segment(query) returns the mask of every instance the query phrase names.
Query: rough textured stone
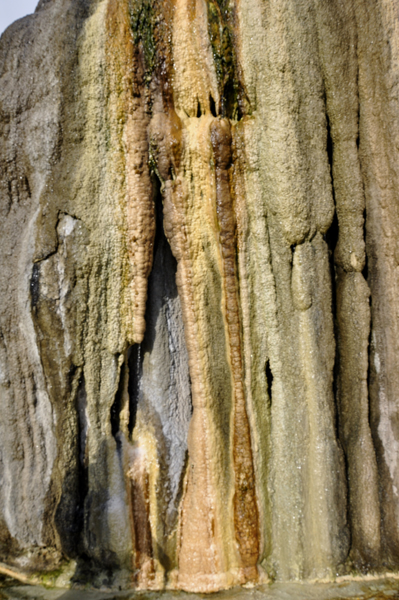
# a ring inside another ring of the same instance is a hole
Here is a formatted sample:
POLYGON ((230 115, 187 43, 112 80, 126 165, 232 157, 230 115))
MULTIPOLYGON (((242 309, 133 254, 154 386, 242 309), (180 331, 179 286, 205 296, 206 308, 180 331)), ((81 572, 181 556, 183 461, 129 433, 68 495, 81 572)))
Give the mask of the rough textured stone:
POLYGON ((399 7, 393 0, 40 0, 36 13, 13 24, 0 39, 0 225, 1 229, 0 310, 0 561, 19 572, 45 574, 61 582, 156 590, 165 588, 209 592, 241 584, 276 580, 331 579, 341 574, 399 569, 399 334, 398 160, 399 140, 399 7))

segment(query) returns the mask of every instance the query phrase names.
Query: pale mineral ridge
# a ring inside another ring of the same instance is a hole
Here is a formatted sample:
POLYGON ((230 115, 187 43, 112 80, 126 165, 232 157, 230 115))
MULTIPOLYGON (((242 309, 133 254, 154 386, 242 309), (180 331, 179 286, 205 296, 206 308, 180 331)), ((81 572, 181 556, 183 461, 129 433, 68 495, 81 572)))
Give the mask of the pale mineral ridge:
POLYGON ((35 13, 9 26, 0 41, 0 562, 28 574, 52 572, 75 565, 72 581, 94 585, 210 592, 243 583, 328 578, 350 573, 381 573, 399 568, 399 0, 40 0, 35 13))

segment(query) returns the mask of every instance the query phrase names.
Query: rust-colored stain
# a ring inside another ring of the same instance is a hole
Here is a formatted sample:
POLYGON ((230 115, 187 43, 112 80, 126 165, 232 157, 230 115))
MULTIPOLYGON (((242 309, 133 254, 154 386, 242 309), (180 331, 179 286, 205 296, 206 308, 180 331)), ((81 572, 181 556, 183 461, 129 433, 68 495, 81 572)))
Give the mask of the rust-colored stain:
POLYGON ((155 573, 153 559, 152 537, 150 523, 149 477, 147 472, 144 470, 132 475, 131 484, 131 503, 133 514, 134 540, 135 548, 135 581, 138 586, 147 585, 153 578, 155 573))
POLYGON ((216 119, 211 126, 211 139, 215 163, 217 213, 220 230, 219 234, 223 263, 225 294, 225 308, 229 342, 231 367, 234 387, 233 456, 235 476, 234 517, 237 540, 246 579, 257 580, 256 565, 259 553, 259 524, 249 422, 246 407, 243 373, 241 335, 236 267, 236 225, 230 188, 230 170, 232 159, 232 139, 229 119, 216 119))

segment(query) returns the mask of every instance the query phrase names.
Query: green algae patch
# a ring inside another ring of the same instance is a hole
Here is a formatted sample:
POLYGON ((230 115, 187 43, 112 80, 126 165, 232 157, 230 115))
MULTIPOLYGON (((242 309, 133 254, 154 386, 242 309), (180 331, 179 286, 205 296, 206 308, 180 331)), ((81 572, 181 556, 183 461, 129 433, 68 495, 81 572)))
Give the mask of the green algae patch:
POLYGON ((136 47, 141 44, 143 49, 146 74, 150 80, 156 64, 156 50, 155 27, 155 18, 154 3, 150 0, 139 1, 135 0, 131 5, 131 26, 136 47))
POLYGON ((218 112, 222 117, 226 117, 233 120, 239 120, 246 114, 250 114, 250 105, 242 83, 239 77, 239 67, 236 55, 233 24, 234 20, 234 16, 231 10, 222 0, 211 0, 208 4, 208 32, 211 45, 219 91, 220 99, 220 104, 218 112))

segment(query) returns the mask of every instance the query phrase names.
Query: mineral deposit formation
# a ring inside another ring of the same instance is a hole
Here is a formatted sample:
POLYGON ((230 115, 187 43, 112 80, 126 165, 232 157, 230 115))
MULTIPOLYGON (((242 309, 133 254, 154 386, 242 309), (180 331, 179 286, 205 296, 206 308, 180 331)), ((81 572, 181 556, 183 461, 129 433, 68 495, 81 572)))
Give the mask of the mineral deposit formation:
POLYGON ((319 579, 354 573, 382 573, 399 567, 399 0, 40 0, 35 13, 11 25, 0 40, 0 284, 0 562, 27 574, 68 571, 74 582, 99 586, 207 591, 270 580, 319 579))

